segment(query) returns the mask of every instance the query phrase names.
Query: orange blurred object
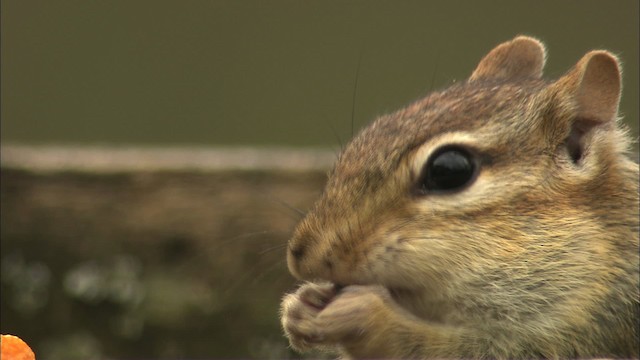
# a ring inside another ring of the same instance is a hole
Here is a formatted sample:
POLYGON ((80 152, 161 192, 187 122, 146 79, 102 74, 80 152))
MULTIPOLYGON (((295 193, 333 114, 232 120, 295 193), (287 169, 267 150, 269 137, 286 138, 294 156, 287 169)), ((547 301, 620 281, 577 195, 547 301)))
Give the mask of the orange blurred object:
POLYGON ((35 354, 31 349, 23 340, 16 336, 10 335, 1 335, 0 340, 0 360, 35 360, 35 354))

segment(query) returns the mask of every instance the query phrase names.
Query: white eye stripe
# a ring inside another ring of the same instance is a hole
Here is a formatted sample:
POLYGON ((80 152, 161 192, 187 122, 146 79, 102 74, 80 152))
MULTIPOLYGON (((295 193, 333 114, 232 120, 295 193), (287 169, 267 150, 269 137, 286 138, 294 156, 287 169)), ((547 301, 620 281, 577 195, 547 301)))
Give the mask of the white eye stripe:
MULTIPOLYGON (((436 196, 416 197, 414 205, 420 207, 427 207, 423 211, 458 214, 487 206, 496 201, 495 195, 497 187, 506 185, 502 183, 509 180, 500 177, 490 168, 482 167, 475 170, 477 173, 471 185, 463 191, 449 193, 445 196, 436 196)), ((431 157, 443 148, 448 146, 463 148, 476 151, 480 153, 488 151, 491 144, 491 139, 494 135, 488 132, 481 135, 462 132, 453 132, 440 135, 426 142, 415 151, 409 160, 412 171, 416 178, 410 180, 414 185, 422 174, 425 165, 431 157)))
MULTIPOLYGON (((535 171, 527 171, 526 167, 522 172, 506 172, 493 166, 483 166, 481 161, 474 182, 462 191, 449 193, 445 196, 435 196, 413 197, 413 205, 422 209, 417 211, 424 211, 443 214, 448 213, 454 215, 486 208, 505 201, 527 190, 535 180, 535 171), (507 194, 504 198, 495 194, 507 194)), ((409 180, 414 184, 418 181, 425 165, 434 154, 445 147, 452 146, 464 148, 477 152, 477 154, 490 153, 497 134, 486 127, 483 132, 473 134, 461 132, 446 133, 431 139, 415 150, 408 158, 411 175, 416 177, 409 180)), ((526 166, 526 162, 520 165, 526 166)))

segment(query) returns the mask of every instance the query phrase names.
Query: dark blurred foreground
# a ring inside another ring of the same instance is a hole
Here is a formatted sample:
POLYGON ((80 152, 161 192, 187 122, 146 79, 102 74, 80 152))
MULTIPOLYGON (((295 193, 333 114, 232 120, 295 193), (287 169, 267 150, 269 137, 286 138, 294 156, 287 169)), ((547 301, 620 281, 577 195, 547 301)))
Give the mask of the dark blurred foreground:
POLYGON ((306 210, 318 194, 325 180, 324 170, 287 171, 283 170, 163 170, 94 172, 67 168, 41 170, 8 166, 3 154, 1 177, 1 332, 19 335, 31 345, 39 359, 125 359, 178 358, 201 359, 224 358, 285 358, 294 356, 281 333, 278 317, 279 302, 284 292, 291 290, 296 283, 286 270, 285 243, 300 214, 288 206, 306 210))

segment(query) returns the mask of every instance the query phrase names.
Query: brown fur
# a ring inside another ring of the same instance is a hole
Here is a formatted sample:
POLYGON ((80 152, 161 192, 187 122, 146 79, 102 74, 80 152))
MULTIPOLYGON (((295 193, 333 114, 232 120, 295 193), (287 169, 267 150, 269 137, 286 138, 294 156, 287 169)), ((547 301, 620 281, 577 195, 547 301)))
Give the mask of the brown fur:
POLYGON ((590 51, 566 75, 551 83, 541 79, 546 50, 538 40, 522 36, 497 46, 482 60, 467 82, 430 95, 400 111, 377 119, 347 146, 332 171, 323 196, 298 226, 289 244, 288 259, 290 271, 300 279, 309 281, 283 299, 282 323, 294 349, 324 349, 357 358, 495 358, 638 357, 640 313, 638 235, 638 165, 627 159, 627 136, 616 121, 621 85, 618 58, 605 51, 590 51), (451 194, 416 194, 414 187, 423 165, 433 151, 450 143, 472 148, 481 163, 478 178, 467 188, 451 194))

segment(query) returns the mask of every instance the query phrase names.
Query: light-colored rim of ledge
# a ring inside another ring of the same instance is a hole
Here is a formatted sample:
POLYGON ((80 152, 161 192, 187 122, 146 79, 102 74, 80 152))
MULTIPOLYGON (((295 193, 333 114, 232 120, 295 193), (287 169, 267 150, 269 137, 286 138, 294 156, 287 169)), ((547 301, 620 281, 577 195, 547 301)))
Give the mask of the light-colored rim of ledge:
POLYGON ((2 144, 0 148, 0 167, 7 169, 20 169, 41 172, 74 171, 106 173, 140 171, 225 171, 233 170, 262 171, 327 171, 336 159, 336 152, 325 149, 274 148, 231 147, 227 148, 187 147, 143 147, 73 146, 2 144))

